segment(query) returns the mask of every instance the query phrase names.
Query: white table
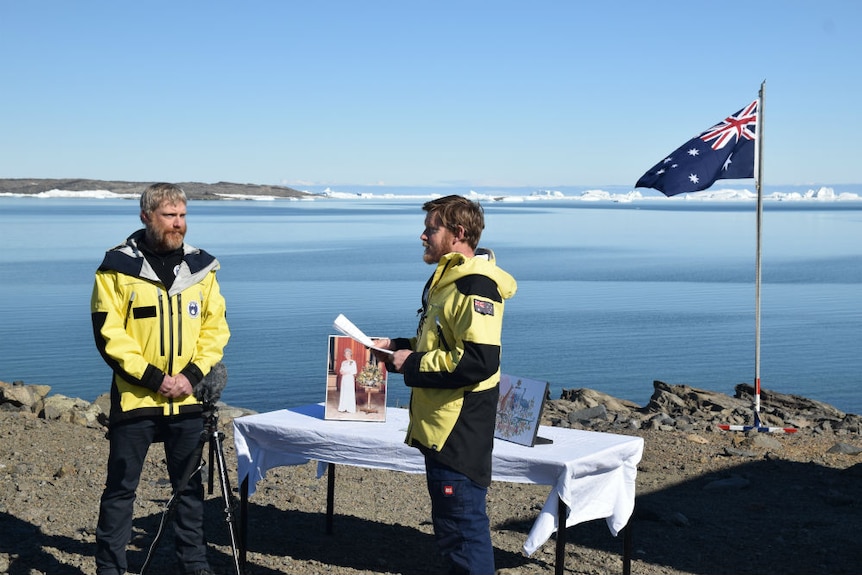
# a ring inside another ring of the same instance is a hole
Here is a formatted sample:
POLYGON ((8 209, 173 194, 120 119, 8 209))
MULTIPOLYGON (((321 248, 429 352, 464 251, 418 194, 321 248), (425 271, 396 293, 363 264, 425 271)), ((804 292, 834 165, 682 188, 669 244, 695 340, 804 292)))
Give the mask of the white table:
MULTIPOLYGON (((552 441, 528 447, 496 439, 493 452, 492 477, 494 481, 551 485, 550 493, 523 546, 524 552, 529 556, 557 531, 560 512, 565 513, 565 527, 604 517, 614 537, 626 526, 634 508, 637 466, 643 454, 643 438, 604 433, 540 426, 538 436, 552 441)), ((247 500, 268 470, 280 466, 305 464, 311 460, 318 460, 318 476, 322 476, 328 465, 340 464, 413 473, 424 473, 424 458, 419 450, 404 443, 409 416, 406 409, 387 407, 386 422, 364 422, 324 420, 324 408, 320 403, 233 419, 235 444, 238 461, 238 478, 241 486, 243 533, 242 555, 244 560, 247 519, 247 500)), ((557 569, 561 570, 560 547, 564 529, 558 537, 557 569)), ((328 502, 328 515, 331 522, 331 498, 328 502)), ((330 498, 333 485, 330 473, 330 498)))

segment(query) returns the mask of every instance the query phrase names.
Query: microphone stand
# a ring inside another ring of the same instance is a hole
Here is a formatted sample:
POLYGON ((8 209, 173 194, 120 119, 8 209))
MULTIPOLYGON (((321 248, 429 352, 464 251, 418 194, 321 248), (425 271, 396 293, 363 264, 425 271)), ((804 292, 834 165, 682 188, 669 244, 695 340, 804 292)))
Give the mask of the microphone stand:
POLYGON ((228 471, 224 455, 223 446, 224 433, 218 430, 218 407, 214 404, 204 403, 203 415, 204 419, 204 429, 200 437, 200 441, 188 465, 187 469, 168 502, 155 537, 149 549, 139 575, 145 575, 164 532, 165 527, 175 511, 179 495, 184 490, 193 475, 201 471, 205 463, 202 457, 204 444, 209 443, 209 462, 208 493, 213 494, 214 480, 213 467, 218 463, 218 471, 224 508, 225 520, 228 526, 235 575, 243 575, 239 560, 238 531, 234 511, 237 506, 230 486, 228 471))
POLYGON ((226 435, 217 428, 218 414, 218 409, 215 405, 205 406, 205 411, 209 406, 211 413, 205 424, 205 434, 209 434, 209 458, 208 493, 213 494, 214 479, 213 468, 217 461, 222 500, 224 505, 223 511, 228 528, 232 552, 232 556, 235 575, 243 575, 239 560, 238 529, 235 513, 237 506, 230 484, 228 471, 223 449, 223 441, 226 435))

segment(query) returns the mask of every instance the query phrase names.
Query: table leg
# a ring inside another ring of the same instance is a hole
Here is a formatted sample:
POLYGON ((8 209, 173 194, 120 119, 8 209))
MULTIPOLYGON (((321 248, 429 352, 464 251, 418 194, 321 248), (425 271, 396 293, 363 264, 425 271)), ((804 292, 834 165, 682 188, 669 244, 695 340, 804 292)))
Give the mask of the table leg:
MULTIPOLYGON (((565 520, 568 508, 563 502, 562 499, 558 498, 558 522, 555 559, 555 575, 563 575, 565 567, 565 557, 566 533, 565 520)), ((631 575, 631 566, 633 545, 631 517, 629 521, 621 531, 623 538, 623 575, 631 575)))
POLYGON ((565 567, 566 528, 566 520, 568 508, 561 498, 558 497, 558 524, 556 538, 555 571, 555 575, 563 575, 565 567))
POLYGON ((240 484, 240 511, 239 534, 239 561, 244 571, 247 558, 247 543, 248 521, 248 502, 249 480, 247 475, 240 484))
POLYGON ((327 469, 327 492, 326 515, 326 534, 333 534, 334 499, 335 477, 335 463, 329 463, 327 469))
POLYGON ((623 529, 623 575, 631 575, 631 565, 633 545, 632 526, 631 517, 629 521, 623 529))

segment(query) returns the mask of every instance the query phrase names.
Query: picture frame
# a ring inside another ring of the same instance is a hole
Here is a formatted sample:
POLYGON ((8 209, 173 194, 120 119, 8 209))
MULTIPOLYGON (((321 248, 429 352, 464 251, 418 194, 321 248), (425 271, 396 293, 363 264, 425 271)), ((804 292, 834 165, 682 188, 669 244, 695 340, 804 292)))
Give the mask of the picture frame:
POLYGON ((538 443, 547 443, 551 441, 537 436, 545 401, 549 393, 549 382, 536 380, 501 373, 500 388, 500 394, 497 407, 495 430, 495 438, 531 447, 538 443))
POLYGON ((362 421, 386 421, 388 373, 383 362, 378 362, 371 352, 365 345, 346 336, 332 335, 328 336, 324 420, 362 421))

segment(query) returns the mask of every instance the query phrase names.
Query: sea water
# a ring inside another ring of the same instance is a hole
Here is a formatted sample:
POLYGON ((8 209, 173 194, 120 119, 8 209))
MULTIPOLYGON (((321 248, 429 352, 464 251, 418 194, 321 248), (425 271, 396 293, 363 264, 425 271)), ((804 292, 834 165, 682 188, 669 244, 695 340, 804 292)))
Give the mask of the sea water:
MULTIPOLYGON (((481 244, 495 250, 498 264, 518 279, 518 294, 507 304, 503 338, 503 370, 512 375, 549 381, 553 398, 565 388, 591 388, 644 405, 650 400, 654 379, 732 394, 737 383, 753 383, 755 372, 755 301, 756 219, 754 202, 581 202, 551 200, 532 202, 484 202, 487 226, 481 244)), ((327 342, 334 318, 341 312, 371 336, 411 336, 415 331, 422 287, 432 268, 422 262, 423 198, 388 198, 191 202, 186 241, 214 253, 223 265, 218 275, 227 303, 232 336, 224 357, 230 379, 221 399, 230 404, 265 411, 324 400, 327 342)), ((135 200, 0 198, 0 380, 51 385, 52 392, 90 400, 108 390, 110 375, 94 346, 88 308, 93 274, 105 251, 140 226, 135 200)), ((763 389, 806 396, 854 413, 862 413, 862 249, 859 242, 862 202, 767 202, 763 213, 760 370, 763 389)), ((410 396, 399 375, 390 375, 389 405, 404 405, 410 396)))

